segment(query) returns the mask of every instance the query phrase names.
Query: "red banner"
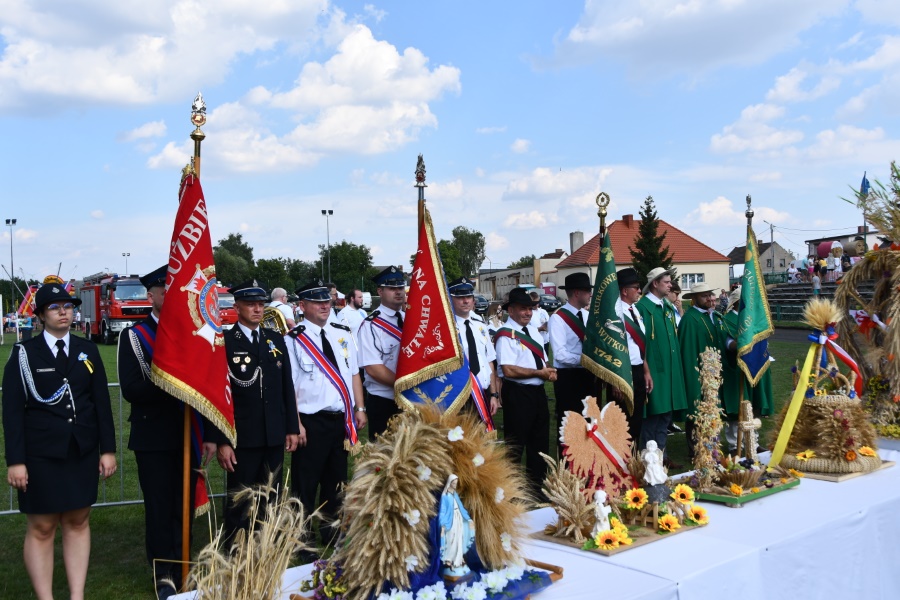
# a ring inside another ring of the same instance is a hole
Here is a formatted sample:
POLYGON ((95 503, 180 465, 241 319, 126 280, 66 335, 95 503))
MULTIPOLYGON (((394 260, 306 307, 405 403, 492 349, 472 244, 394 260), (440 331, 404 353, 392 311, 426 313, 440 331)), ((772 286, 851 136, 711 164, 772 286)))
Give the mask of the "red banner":
POLYGON ((207 208, 199 179, 189 174, 182 182, 179 206, 171 239, 165 301, 158 325, 152 369, 154 383, 196 410, 227 436, 232 445, 236 445, 233 405, 224 346, 223 332, 218 310, 218 297, 211 239, 208 228, 207 208))

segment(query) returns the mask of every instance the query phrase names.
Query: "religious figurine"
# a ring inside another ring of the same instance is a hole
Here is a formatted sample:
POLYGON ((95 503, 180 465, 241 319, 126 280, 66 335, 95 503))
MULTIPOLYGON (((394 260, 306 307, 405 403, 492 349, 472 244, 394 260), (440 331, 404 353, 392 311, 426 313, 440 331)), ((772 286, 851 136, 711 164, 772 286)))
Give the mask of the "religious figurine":
POLYGON ((651 485, 657 485, 666 483, 668 475, 662 464, 663 460, 662 452, 654 440, 649 440, 646 445, 646 449, 641 452, 641 459, 645 466, 644 480, 651 485))
POLYGON ((592 538, 602 531, 610 529, 609 515, 613 509, 606 505, 607 495, 605 491, 601 490, 597 490, 594 494, 594 514, 596 521, 591 533, 592 538))
POLYGON ((465 562, 464 556, 474 542, 475 532, 474 522, 466 510, 456 490, 458 476, 451 474, 448 479, 441 496, 439 516, 439 522, 441 530, 441 536, 440 559, 443 566, 442 574, 457 577, 467 574, 470 570, 465 562))

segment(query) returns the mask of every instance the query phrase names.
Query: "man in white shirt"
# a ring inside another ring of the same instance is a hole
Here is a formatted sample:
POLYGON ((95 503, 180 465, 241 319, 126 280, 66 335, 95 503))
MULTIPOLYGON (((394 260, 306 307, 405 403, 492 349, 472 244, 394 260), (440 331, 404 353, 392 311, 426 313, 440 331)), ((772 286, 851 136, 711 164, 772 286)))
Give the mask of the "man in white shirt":
POLYGON ((350 294, 346 297, 347 303, 345 307, 338 313, 337 317, 338 321, 348 326, 355 340, 358 341, 357 335, 360 326, 369 314, 363 308, 363 294, 361 290, 357 289, 353 289, 350 294))
POLYGON ((271 301, 267 306, 277 308, 281 312, 285 319, 289 331, 297 325, 294 318, 294 312, 292 308, 287 302, 287 291, 283 288, 275 288, 271 293, 271 301))
MULTIPOLYGON (((643 448, 640 437, 643 421, 643 415, 648 393, 653 389, 653 381, 645 359, 646 349, 645 337, 646 331, 643 318, 635 305, 641 296, 639 273, 631 266, 617 272, 617 278, 620 294, 615 306, 616 313, 624 324, 632 371, 633 391, 633 412, 628 417, 629 429, 633 442, 633 447, 643 448)), ((627 406, 620 392, 613 387, 612 392, 614 401, 628 414, 627 406)))
MULTIPOLYGON (((550 317, 546 310, 539 306, 540 297, 540 293, 533 290, 529 293, 530 299, 535 303, 531 319, 528 325, 535 328, 539 334, 546 352, 549 348, 549 333, 548 329, 550 317)), ((535 339, 539 338, 536 334, 535 339)))
POLYGON ((500 406, 500 397, 495 370, 496 353, 485 323, 481 317, 473 312, 474 306, 474 286, 468 278, 462 277, 449 284, 449 291, 455 315, 455 321, 461 337, 463 350, 468 358, 470 369, 478 381, 490 408, 490 414, 494 415, 500 406))
POLYGON ((357 430, 365 427, 367 423, 361 378, 359 374, 355 349, 346 326, 328 321, 331 314, 331 299, 326 286, 320 281, 313 281, 296 291, 304 310, 305 320, 285 337, 300 421, 299 445, 291 461, 291 479, 292 493, 300 498, 308 515, 320 506, 319 529, 326 547, 337 532, 329 527, 339 509, 339 489, 347 480, 348 452, 350 447, 359 443, 357 430))

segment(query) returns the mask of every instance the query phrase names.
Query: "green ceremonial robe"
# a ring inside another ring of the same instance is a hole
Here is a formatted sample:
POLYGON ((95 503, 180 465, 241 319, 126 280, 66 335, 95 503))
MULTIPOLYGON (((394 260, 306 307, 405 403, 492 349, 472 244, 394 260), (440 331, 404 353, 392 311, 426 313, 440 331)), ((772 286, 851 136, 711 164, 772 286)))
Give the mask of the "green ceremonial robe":
MULTIPOLYGON (((750 398, 755 417, 767 416, 774 414, 774 408, 771 373, 771 367, 763 374, 756 387, 751 387, 745 376, 737 366, 736 357, 736 352, 728 354, 733 360, 736 377, 744 382, 744 399, 750 398)), ((724 320, 726 334, 734 339, 737 339, 738 321, 738 313, 732 310, 725 315, 724 320)), ((738 380, 730 381, 726 375, 723 389, 727 390, 729 385, 732 385, 734 397, 737 398, 738 389, 738 380)), ((738 415, 737 399, 734 399, 735 407, 733 414, 730 408, 726 408, 726 412, 730 415, 738 415)), ((726 390, 726 400, 728 397, 728 393, 726 390)))
POLYGON ((718 324, 712 321, 708 312, 702 312, 692 306, 682 316, 678 330, 681 357, 689 415, 695 415, 696 405, 702 398, 702 393, 698 369, 700 362, 699 356, 708 346, 722 350, 721 342, 722 340, 718 324))
POLYGON ((644 321, 645 328, 646 360, 653 382, 653 389, 650 393, 644 411, 644 417, 672 412, 674 420, 683 420, 687 406, 674 309, 667 301, 662 307, 646 297, 641 297, 636 306, 644 321))

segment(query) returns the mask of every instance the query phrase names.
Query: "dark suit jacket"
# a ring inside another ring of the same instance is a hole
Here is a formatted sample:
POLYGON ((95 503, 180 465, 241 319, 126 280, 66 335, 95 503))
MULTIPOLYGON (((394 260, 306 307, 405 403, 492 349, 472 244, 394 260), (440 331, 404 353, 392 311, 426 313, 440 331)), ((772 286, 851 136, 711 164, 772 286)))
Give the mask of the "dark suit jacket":
POLYGON ((24 464, 27 455, 61 459, 67 456, 71 440, 75 440, 82 456, 99 447, 101 453, 115 452, 115 432, 104 366, 96 346, 82 338, 71 336, 67 364, 65 373, 58 373, 55 368, 55 359, 42 334, 32 339, 16 344, 4 371, 3 386, 3 418, 7 465, 24 464), (71 388, 72 398, 66 393, 54 406, 38 402, 25 387, 19 365, 19 353, 25 351, 37 393, 45 399, 51 397, 64 383, 67 378, 71 388), (94 366, 92 375, 85 362, 77 359, 83 352, 94 366))
MULTIPOLYGON (((252 379, 258 364, 262 369, 262 392, 259 379, 250 387, 243 387, 232 379, 231 388, 234 407, 237 448, 255 448, 284 445, 286 434, 299 434, 299 420, 291 372, 291 366, 283 336, 267 328, 260 328, 261 338, 257 355, 250 340, 244 335, 239 326, 235 326, 224 333, 226 359, 231 373, 237 380, 248 381, 252 379), (274 353, 269 347, 270 340, 275 349, 274 353)), ((207 422, 205 439, 219 444, 228 443, 224 435, 207 422)))
MULTIPOLYGON (((118 371, 120 384, 124 397, 131 405, 131 413, 129 417, 131 429, 128 447, 133 451, 158 451, 177 450, 183 446, 183 403, 154 384, 144 373, 131 342, 131 327, 120 333, 118 351, 118 371)), ((157 322, 149 316, 141 322, 154 332, 157 328, 157 322)), ((152 361, 145 351, 144 357, 149 367, 152 361)))

